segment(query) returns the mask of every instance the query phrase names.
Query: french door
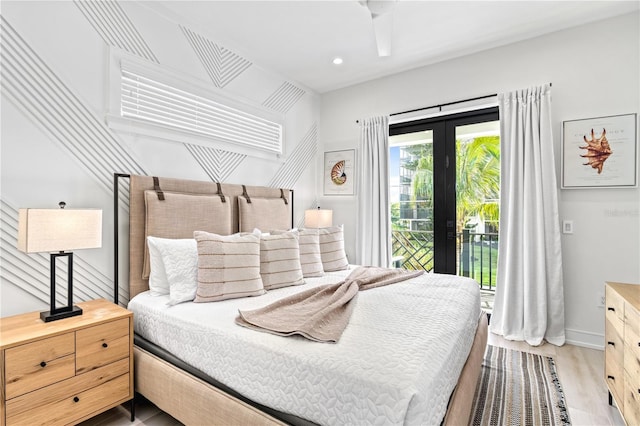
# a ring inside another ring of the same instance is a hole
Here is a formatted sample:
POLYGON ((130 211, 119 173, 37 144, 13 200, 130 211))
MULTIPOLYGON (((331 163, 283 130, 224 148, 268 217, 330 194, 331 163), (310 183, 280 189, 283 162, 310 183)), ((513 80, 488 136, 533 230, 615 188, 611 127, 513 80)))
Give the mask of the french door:
POLYGON ((497 107, 390 125, 390 169, 393 247, 394 260, 409 269, 422 269, 441 273, 458 274, 461 270, 460 251, 462 230, 477 226, 482 221, 482 229, 493 220, 497 222, 497 214, 488 216, 499 195, 499 119, 497 107))

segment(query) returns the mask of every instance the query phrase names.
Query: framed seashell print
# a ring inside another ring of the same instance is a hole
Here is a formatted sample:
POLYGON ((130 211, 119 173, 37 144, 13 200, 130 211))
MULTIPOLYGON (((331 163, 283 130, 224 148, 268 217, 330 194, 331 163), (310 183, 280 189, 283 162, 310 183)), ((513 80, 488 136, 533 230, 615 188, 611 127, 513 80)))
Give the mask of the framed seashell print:
POLYGON ((355 169, 354 165, 355 157, 355 150, 349 150, 324 152, 324 195, 354 195, 355 181, 355 169))
POLYGON ((562 136, 562 189, 585 188, 630 188, 637 187, 638 181, 638 152, 637 113, 564 121, 562 136))

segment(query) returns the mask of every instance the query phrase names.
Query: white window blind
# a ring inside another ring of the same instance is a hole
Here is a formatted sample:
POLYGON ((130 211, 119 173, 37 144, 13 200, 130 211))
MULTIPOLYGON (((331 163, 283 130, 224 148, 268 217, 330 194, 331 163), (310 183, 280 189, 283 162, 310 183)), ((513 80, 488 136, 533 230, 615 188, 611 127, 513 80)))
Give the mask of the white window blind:
POLYGON ((176 129, 180 129, 279 154, 282 152, 282 125, 219 103, 193 93, 179 89, 123 68, 121 74, 121 116, 144 121, 176 129))

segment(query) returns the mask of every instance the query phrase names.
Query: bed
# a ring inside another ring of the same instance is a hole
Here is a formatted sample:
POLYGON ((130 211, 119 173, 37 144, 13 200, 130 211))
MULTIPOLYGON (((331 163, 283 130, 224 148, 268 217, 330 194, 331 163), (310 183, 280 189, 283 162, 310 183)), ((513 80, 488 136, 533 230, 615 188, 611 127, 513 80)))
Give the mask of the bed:
POLYGON ((342 281, 354 268, 328 272, 316 277, 305 277, 303 285, 269 289, 264 295, 203 303, 188 301, 171 305, 169 295, 151 295, 148 280, 151 268, 146 237, 158 232, 167 238, 181 238, 203 226, 220 226, 215 224, 198 223, 197 208, 189 207, 189 197, 200 205, 214 206, 223 225, 208 232, 225 235, 256 228, 267 230, 290 228, 293 224, 293 192, 285 189, 201 182, 178 179, 131 176, 129 187, 129 308, 134 312, 135 324, 134 370, 136 391, 185 424, 349 424, 357 423, 398 424, 468 424, 472 402, 487 340, 486 315, 480 313, 478 284, 466 278, 435 274, 428 274, 392 285, 359 292, 348 325, 337 344, 312 342, 300 336, 282 337, 241 327, 234 323, 238 310, 255 309, 298 292, 342 281), (188 224, 176 224, 155 216, 159 210, 175 209, 188 224))

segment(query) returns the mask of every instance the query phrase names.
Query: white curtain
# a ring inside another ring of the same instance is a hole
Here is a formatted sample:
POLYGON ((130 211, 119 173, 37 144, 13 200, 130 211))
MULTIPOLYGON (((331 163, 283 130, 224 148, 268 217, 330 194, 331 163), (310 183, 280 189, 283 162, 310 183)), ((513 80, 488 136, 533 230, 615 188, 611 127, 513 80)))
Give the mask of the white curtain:
POLYGON ((389 207, 389 168, 388 164, 389 150, 389 132, 388 117, 384 116, 361 120, 361 129, 358 156, 358 201, 356 263, 363 265, 389 267, 391 259, 391 231, 389 207))
POLYGON ((551 101, 550 86, 546 85, 499 95, 501 138, 501 185, 499 258, 494 309, 491 319, 491 331, 510 340, 523 340, 532 345, 539 345, 545 340, 558 346, 565 343, 561 245, 557 195, 557 189, 550 107, 551 101))

